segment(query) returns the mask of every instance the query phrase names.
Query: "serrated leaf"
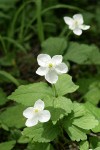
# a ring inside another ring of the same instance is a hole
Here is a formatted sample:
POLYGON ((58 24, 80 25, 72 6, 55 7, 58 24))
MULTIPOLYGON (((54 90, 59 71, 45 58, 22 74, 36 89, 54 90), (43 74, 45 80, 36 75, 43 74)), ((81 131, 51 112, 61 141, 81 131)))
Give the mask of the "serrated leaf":
POLYGON ((73 124, 83 129, 91 129, 98 125, 98 120, 96 120, 94 116, 88 112, 86 108, 81 104, 77 103, 74 103, 74 107, 73 112, 74 110, 74 116, 73 114, 74 117, 73 124))
POLYGON ((87 93, 89 87, 91 83, 94 83, 92 82, 100 80, 100 78, 96 77, 92 77, 86 78, 84 77, 82 78, 82 77, 77 80, 77 85, 78 83, 79 87, 78 91, 83 94, 87 93), (85 84, 84 85, 84 83, 85 83, 85 84))
POLYGON ((0 144, 0 150, 12 150, 16 142, 17 141, 12 140, 14 141, 9 141, 1 143, 0 144))
POLYGON ((73 104, 73 108, 74 114, 73 113, 74 117, 74 118, 79 117, 85 115, 86 111, 85 107, 79 103, 74 102, 73 104))
POLYGON ((25 122, 25 120, 22 114, 24 109, 25 109, 25 107, 21 105, 15 105, 17 106, 13 106, 8 108, 0 114, 0 118, 1 122, 2 123, 8 126, 9 127, 13 127, 20 128, 24 126, 25 122))
POLYGON ((61 96, 66 94, 71 93, 77 90, 78 88, 79 87, 72 82, 72 77, 71 76, 67 74, 62 74, 64 75, 59 76, 59 78, 56 84, 55 85, 57 94, 59 95, 57 96, 61 96))
POLYGON ((98 81, 93 82, 89 87, 89 90, 88 91, 84 96, 84 98, 85 100, 90 102, 96 105, 99 103, 100 99, 100 82, 98 81))
POLYGON ((100 147, 98 147, 93 150, 100 150, 100 147))
POLYGON ((88 141, 83 141, 81 142, 80 143, 80 147, 79 145, 80 149, 81 150, 89 150, 89 145, 88 141))
POLYGON ((47 142, 45 143, 52 141, 56 138, 60 131, 59 132, 59 127, 57 125, 53 125, 51 122, 47 122, 49 123, 39 124, 30 128, 25 128, 23 132, 23 135, 28 136, 26 137, 32 138, 34 142, 47 142))
POLYGON ((27 137, 22 135, 18 140, 17 142, 20 143, 29 143, 31 141, 30 138, 27 137))
POLYGON ((41 46, 42 46, 42 53, 44 53, 48 54, 52 56, 57 55, 62 55, 67 46, 66 40, 63 38, 53 37, 51 37, 49 38, 43 42, 41 46))
POLYGON ((47 97, 49 96, 53 96, 53 92, 52 90, 46 83, 40 82, 41 83, 36 83, 32 84, 19 86, 18 89, 14 90, 16 91, 12 93, 8 98, 9 99, 15 100, 17 102, 27 106, 33 106, 36 100, 41 99, 43 100, 47 95, 47 97))
POLYGON ((34 150, 32 149, 37 150, 41 150, 39 149, 44 150, 54 150, 51 144, 49 143, 33 143, 35 144, 31 144, 29 145, 27 150, 34 150))
POLYGON ((84 97, 86 101, 89 101, 96 105, 96 103, 97 105, 100 99, 100 89, 99 89, 96 87, 88 91, 84 97))
POLYGON ((96 120, 94 116, 90 114, 86 113, 88 114, 86 114, 83 116, 79 118, 75 118, 73 121, 73 124, 83 129, 91 129, 98 125, 98 120, 96 120))
POLYGON ((70 99, 69 99, 65 97, 61 96, 54 99, 54 107, 57 108, 62 108, 65 112, 65 114, 71 113, 71 111, 73 107, 73 105, 70 99))
POLYGON ((87 131, 92 128, 98 124, 98 122, 93 115, 89 113, 85 107, 81 104, 79 104, 75 102, 74 104, 73 102, 73 112, 65 119, 64 123, 64 127, 66 131, 72 140, 76 140, 77 141, 82 140, 86 140, 87 136, 86 135, 87 131))
POLYGON ((86 140, 87 138, 87 134, 86 136, 85 130, 79 128, 71 124, 67 123, 67 120, 65 125, 64 123, 64 127, 67 133, 71 139, 71 140, 75 141, 86 140))
POLYGON ((64 57, 65 60, 69 60, 79 64, 82 64, 86 62, 88 58, 89 53, 90 55, 91 50, 88 45, 82 44, 80 44, 76 42, 70 42, 70 44, 67 52, 65 56, 64 57))
POLYGON ((71 139, 71 140, 75 141, 86 140, 87 139, 86 130, 80 128, 74 125, 73 126, 73 121, 74 117, 73 119, 73 114, 71 114, 64 120, 64 124, 63 125, 65 130, 71 139))
POLYGON ((88 110, 89 111, 93 114, 98 121, 99 123, 96 127, 91 130, 94 132, 98 132, 96 133, 100 132, 100 109, 95 106, 89 102, 87 102, 86 101, 85 106, 88 110))
POLYGON ((65 115, 68 115, 68 113, 71 113, 73 106, 73 105, 70 99, 69 99, 65 97, 59 96, 61 97, 53 98, 53 102, 52 105, 53 103, 52 107, 50 107, 48 108, 51 114, 51 119, 54 123, 55 122, 61 118, 65 115))
POLYGON ((70 42, 70 44, 67 52, 65 56, 64 57, 65 60, 69 60, 79 64, 92 64, 90 63, 95 64, 100 64, 100 53, 98 47, 97 47, 94 45, 78 44, 80 43, 74 42, 70 42))

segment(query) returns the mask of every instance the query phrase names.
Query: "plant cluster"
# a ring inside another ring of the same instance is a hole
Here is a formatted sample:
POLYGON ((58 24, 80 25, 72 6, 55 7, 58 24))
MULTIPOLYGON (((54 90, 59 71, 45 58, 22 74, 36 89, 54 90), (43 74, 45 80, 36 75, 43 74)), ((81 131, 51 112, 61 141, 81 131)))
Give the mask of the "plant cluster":
MULTIPOLYGON (((96 28, 100 22, 98 18, 96 18, 97 24, 93 27, 91 23, 94 18, 95 14, 92 13, 92 8, 88 7, 91 13, 78 7, 82 4, 85 6, 86 2, 79 2, 79 6, 75 6, 76 0, 71 6, 71 3, 66 4, 64 1, 60 4, 58 0, 48 2, 40 0, 31 0, 22 2, 15 0, 6 0, 1 2, 0 9, 1 7, 1 21, 0 25, 4 28, 0 36, 1 54, 0 63, 1 67, 0 74, 0 81, 2 88, 0 86, 0 107, 1 105, 0 120, 1 136, 5 139, 0 142, 0 150, 41 150, 100 150, 100 140, 99 136, 100 128, 100 111, 98 107, 100 99, 100 59, 99 42, 90 45, 91 38, 87 40, 87 36, 91 37, 91 33, 95 36, 96 28), (5 22, 9 22, 9 27, 3 26, 5 22), (63 9, 67 10, 68 14, 63 12, 63 9), (55 15, 56 8, 59 12, 59 13, 55 15), (27 76, 29 72, 33 76, 27 76), (35 49, 31 51, 32 47, 33 45, 35 49), (62 9, 63 17, 60 13, 62 9), (88 26, 83 22, 87 22, 88 26), (83 21, 85 17, 86 21, 83 21), (85 44, 82 43, 83 40, 85 44)), ((100 13, 100 11, 97 6, 96 14, 100 13)), ((99 2, 95 3, 98 7, 99 2)), ((97 33, 100 33, 99 28, 97 33)))

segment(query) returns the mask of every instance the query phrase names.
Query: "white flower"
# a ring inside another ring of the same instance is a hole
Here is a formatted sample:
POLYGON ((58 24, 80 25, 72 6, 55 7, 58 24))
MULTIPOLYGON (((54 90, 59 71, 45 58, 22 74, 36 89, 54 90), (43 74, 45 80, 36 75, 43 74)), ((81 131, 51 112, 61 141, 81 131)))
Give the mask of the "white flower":
POLYGON ((82 30, 86 30, 90 28, 90 26, 89 25, 85 25, 83 24, 84 20, 83 22, 83 16, 80 14, 76 14, 72 17, 74 18, 66 17, 64 17, 64 18, 65 23, 69 26, 69 29, 73 30, 74 34, 79 35, 83 34, 82 33, 82 30))
POLYGON ((38 125, 39 120, 41 122, 45 122, 49 121, 51 116, 49 111, 48 110, 44 110, 45 105, 43 101, 40 99, 36 101, 34 105, 34 107, 29 107, 23 111, 23 117, 24 115, 27 119, 25 124, 27 127, 31 127, 36 125, 37 123, 38 125))
POLYGON ((53 84, 57 82, 58 78, 58 74, 62 74, 67 72, 68 70, 68 68, 66 64, 62 62, 63 57, 61 56, 63 55, 56 55, 51 58, 48 54, 39 54, 37 58, 38 64, 41 66, 37 69, 36 73, 41 76, 45 76, 45 78, 49 83, 53 84))

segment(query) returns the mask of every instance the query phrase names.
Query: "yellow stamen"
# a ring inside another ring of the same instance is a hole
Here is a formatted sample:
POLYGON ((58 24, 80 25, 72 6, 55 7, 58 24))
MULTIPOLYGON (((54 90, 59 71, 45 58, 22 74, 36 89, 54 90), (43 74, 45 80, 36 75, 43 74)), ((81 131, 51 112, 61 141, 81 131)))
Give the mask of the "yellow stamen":
POLYGON ((37 109, 35 109, 35 113, 36 113, 40 110, 37 109))
POLYGON ((78 22, 76 21, 75 20, 75 25, 78 26, 78 22))
POLYGON ((48 68, 52 68, 53 66, 54 65, 50 63, 48 66, 50 67, 48 68))

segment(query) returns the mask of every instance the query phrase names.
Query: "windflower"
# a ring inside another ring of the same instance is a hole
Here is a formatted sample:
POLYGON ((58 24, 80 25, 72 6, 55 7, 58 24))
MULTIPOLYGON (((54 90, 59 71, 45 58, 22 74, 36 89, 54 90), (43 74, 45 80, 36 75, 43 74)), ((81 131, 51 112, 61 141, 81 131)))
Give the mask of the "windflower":
POLYGON ((25 125, 28 127, 30 127, 34 126, 38 124, 38 122, 46 122, 50 120, 51 115, 49 111, 48 110, 44 110, 45 105, 43 101, 40 99, 36 101, 34 105, 34 107, 29 107, 23 111, 23 116, 27 118, 25 125))
POLYGON ((90 28, 90 27, 91 26, 82 24, 84 23, 83 16, 80 14, 76 14, 72 17, 74 18, 68 17, 64 17, 64 19, 65 23, 70 27, 68 28, 72 30, 74 34, 79 35, 83 34, 82 33, 82 30, 86 30, 90 28))
POLYGON ((68 72, 68 68, 66 64, 62 62, 63 57, 61 56, 63 55, 56 55, 51 58, 48 54, 39 54, 37 58, 38 64, 41 66, 37 69, 36 73, 41 76, 45 76, 45 78, 49 83, 54 84, 56 83, 58 79, 58 75, 61 74, 66 73, 68 72))

